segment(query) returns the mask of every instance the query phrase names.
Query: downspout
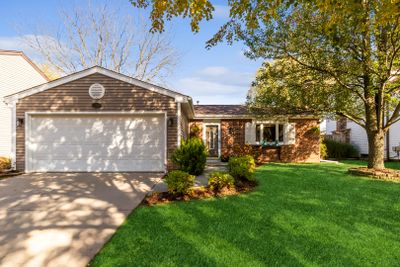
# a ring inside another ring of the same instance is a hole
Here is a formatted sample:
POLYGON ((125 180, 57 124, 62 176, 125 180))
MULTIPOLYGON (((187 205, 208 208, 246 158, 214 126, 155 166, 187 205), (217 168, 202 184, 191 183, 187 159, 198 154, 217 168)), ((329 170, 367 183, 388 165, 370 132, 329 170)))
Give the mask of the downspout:
POLYGON ((16 122, 17 119, 16 114, 16 101, 14 101, 10 103, 6 103, 6 104, 11 110, 11 129, 12 133, 11 138, 11 153, 10 158, 11 156, 11 162, 12 170, 16 170, 16 129, 17 131, 16 122))
POLYGON ((182 131, 181 126, 181 102, 177 102, 177 147, 180 147, 181 143, 181 136, 182 132, 180 131, 182 131))

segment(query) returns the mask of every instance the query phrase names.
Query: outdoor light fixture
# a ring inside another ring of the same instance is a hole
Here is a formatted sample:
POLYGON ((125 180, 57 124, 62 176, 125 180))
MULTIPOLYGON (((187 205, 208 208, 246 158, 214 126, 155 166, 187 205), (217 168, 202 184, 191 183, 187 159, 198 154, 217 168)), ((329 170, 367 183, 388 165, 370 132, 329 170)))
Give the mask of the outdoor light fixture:
POLYGON ((92 105, 92 107, 96 109, 100 109, 102 106, 102 104, 98 102, 93 102, 92 105))
POLYGON ((24 118, 17 118, 16 125, 16 127, 21 127, 24 123, 24 118))
POLYGON ((168 118, 167 124, 169 127, 173 126, 174 122, 174 118, 170 117, 171 118, 168 118))

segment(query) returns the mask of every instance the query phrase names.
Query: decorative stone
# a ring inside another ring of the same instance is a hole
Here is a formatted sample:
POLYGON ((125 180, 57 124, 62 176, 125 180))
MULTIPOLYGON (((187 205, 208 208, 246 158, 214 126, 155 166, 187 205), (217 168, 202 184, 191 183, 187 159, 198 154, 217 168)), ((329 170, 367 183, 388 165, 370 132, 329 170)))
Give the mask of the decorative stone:
POLYGON ((350 173, 356 175, 366 176, 378 179, 387 180, 398 182, 400 182, 400 171, 392 169, 372 169, 364 167, 359 167, 355 168, 351 168, 347 171, 350 173))

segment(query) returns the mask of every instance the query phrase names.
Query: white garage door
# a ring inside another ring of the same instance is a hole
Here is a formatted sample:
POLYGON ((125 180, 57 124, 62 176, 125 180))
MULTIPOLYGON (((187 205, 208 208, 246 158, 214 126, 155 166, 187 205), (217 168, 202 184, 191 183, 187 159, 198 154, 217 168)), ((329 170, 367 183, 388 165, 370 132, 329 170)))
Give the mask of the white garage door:
POLYGON ((55 172, 77 171, 82 172, 100 172, 147 171, 156 172, 165 170, 165 144, 166 140, 165 115, 161 114, 136 115, 94 114, 79 115, 75 114, 67 115, 32 115, 28 115, 26 143, 26 168, 28 172, 40 172, 44 171, 55 172))

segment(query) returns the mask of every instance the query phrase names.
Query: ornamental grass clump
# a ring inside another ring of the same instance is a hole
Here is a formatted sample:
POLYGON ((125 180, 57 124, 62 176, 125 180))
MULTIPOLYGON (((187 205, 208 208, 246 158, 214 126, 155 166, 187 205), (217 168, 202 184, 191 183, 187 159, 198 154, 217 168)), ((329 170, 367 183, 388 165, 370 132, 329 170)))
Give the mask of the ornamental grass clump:
POLYGON ((225 172, 212 172, 209 176, 208 185, 209 189, 216 192, 220 192, 222 189, 226 188, 230 188, 234 186, 234 179, 229 173, 225 172))

